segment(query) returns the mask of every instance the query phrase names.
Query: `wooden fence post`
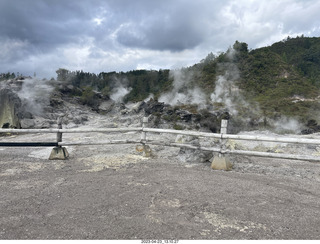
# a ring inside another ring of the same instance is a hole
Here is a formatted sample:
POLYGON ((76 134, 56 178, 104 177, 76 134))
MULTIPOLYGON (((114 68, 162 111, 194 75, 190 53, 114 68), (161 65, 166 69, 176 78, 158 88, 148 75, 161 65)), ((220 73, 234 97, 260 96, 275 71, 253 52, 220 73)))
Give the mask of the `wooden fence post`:
MULTIPOLYGON (((66 148, 59 145, 53 148, 49 157, 49 160, 64 160, 68 158, 69 156, 69 154, 66 148)), ((57 132, 57 143, 63 142, 62 141, 62 132, 57 132)), ((59 117, 57 121, 58 125, 58 129, 62 129, 62 117, 59 117)))
POLYGON ((221 136, 220 141, 220 152, 217 157, 215 155, 212 163, 211 166, 212 169, 219 170, 231 170, 232 168, 232 164, 229 159, 225 152, 226 150, 226 139, 223 139, 223 135, 226 134, 227 134, 227 127, 228 121, 226 120, 221 120, 221 128, 220 132, 221 136))

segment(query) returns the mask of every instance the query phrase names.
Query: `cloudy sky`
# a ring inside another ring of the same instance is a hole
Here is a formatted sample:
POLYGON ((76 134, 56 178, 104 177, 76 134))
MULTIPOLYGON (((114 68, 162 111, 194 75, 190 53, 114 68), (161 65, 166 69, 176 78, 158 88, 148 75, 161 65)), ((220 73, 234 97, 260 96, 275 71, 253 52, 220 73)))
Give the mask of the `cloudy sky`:
POLYGON ((56 77, 55 71, 59 68, 97 73, 113 71, 125 71, 137 69, 168 69, 190 66, 205 58, 210 51, 215 54, 226 51, 236 40, 247 43, 250 49, 266 46, 290 36, 294 37, 302 35, 320 37, 320 0, 137 0, 0 0, 0 72, 19 72, 25 75, 33 75, 35 71, 38 77, 47 78, 56 77))

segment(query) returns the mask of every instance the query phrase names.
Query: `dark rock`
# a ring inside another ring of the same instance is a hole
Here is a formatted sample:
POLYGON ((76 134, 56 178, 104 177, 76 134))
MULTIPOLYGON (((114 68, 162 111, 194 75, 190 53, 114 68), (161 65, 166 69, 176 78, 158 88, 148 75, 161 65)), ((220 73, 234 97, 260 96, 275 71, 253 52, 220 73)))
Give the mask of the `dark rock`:
POLYGON ((139 112, 147 107, 147 103, 144 101, 142 101, 139 106, 138 111, 139 112))
POLYGON ((217 114, 206 111, 199 114, 202 115, 199 117, 198 115, 198 118, 200 126, 208 129, 212 132, 214 133, 218 133, 220 131, 221 121, 218 117, 217 114))
POLYGON ((316 133, 315 132, 313 129, 307 128, 309 129, 305 129, 301 131, 301 134, 304 135, 316 133))
POLYGON ((119 111, 126 110, 127 110, 127 108, 124 103, 119 103, 121 104, 117 104, 119 111))
POLYGON ((101 113, 106 113, 110 112, 113 108, 115 104, 116 103, 112 100, 107 100, 109 101, 104 101, 100 104, 98 108, 100 114, 101 113))
POLYGON ((166 112, 167 115, 172 115, 176 112, 172 109, 168 109, 166 112))
POLYGON ((35 121, 32 119, 22 119, 21 122, 21 128, 24 129, 30 129, 35 127, 35 121))
POLYGON ((318 125, 316 120, 312 119, 308 121, 306 125, 307 128, 301 131, 301 134, 312 134, 318 132, 320 132, 320 125, 318 125))
POLYGON ((155 113, 162 113, 164 109, 165 105, 164 103, 160 102, 150 99, 146 104, 145 108, 144 106, 145 115, 148 116, 155 113))
POLYGON ((10 128, 10 123, 4 123, 2 127, 3 128, 5 129, 10 128))
MULTIPOLYGON (((205 151, 198 149, 192 149, 181 147, 178 154, 178 159, 181 161, 185 163, 204 163, 210 161, 213 157, 213 156, 212 152, 205 151)), ((178 135, 175 142, 185 144, 190 144, 193 146, 200 147, 200 143, 199 138, 192 137, 188 136, 178 135)))
POLYGON ((175 113, 181 118, 179 119, 185 122, 190 122, 192 118, 192 114, 189 112, 185 110, 179 110, 175 113))
POLYGON ((18 117, 21 119, 33 119, 34 118, 33 114, 27 111, 21 111, 18 113, 18 117))
POLYGON ((64 103, 62 99, 57 97, 52 97, 50 100, 50 106, 55 108, 63 105, 64 103))
POLYGON ((317 122, 313 119, 309 120, 307 123, 307 127, 313 127, 317 126, 317 122))

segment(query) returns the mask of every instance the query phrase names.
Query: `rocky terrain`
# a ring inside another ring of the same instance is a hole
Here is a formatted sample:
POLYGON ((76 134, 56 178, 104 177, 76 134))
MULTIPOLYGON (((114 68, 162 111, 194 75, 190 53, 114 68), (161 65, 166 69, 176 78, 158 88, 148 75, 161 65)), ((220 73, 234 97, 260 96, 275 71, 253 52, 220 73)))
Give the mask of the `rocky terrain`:
MULTIPOLYGON (((123 145, 104 145, 66 146, 69 153, 68 160, 48 160, 52 148, 0 148, 0 195, 0 239, 316 239, 320 239, 319 200, 320 164, 304 161, 284 160, 242 156, 229 156, 234 166, 231 171, 215 171, 210 168, 213 154, 168 147, 151 145, 152 157, 146 157, 134 143, 123 145)), ((174 125, 190 127, 199 126, 206 132, 219 130, 219 123, 209 117, 207 123, 203 119, 197 120, 197 115, 173 108, 152 100, 133 104, 123 104, 103 99, 92 108, 84 105, 67 95, 69 87, 62 87, 58 90, 53 90, 50 97, 41 97, 41 108, 24 97, 15 96, 24 89, 20 86, 4 101, 16 101, 16 105, 7 107, 18 119, 21 128, 56 128, 58 116, 63 118, 63 128, 97 128, 140 127, 143 116, 149 116, 149 127, 169 128, 174 125), (37 108, 39 111, 27 111, 22 108, 37 108), (170 114, 180 118, 170 121, 170 114)), ((291 144, 259 143, 229 140, 226 147, 237 149, 293 153, 309 155, 320 155, 320 148, 316 146, 296 146, 291 144)), ((140 139, 141 134, 134 132, 120 133, 99 133, 63 134, 63 142, 98 141, 124 139, 140 139)), ((148 139, 162 140, 208 146, 214 146, 218 141, 182 136, 148 133, 148 139)), ((56 134, 1 135, 0 141, 12 142, 35 141, 56 141, 56 134)), ((271 131, 251 131, 240 133, 274 135, 271 131)), ((15 127, 19 128, 18 124, 11 122, 1 127, 15 127)), ((309 138, 320 138, 318 134, 302 136, 309 138)), ((98 102, 100 94, 96 94, 98 102)))
MULTIPOLYGON (((191 105, 172 106, 152 99, 135 103, 125 103, 116 102, 98 92, 94 92, 94 102, 89 106, 82 103, 80 98, 71 94, 74 89, 71 84, 55 81, 39 80, 28 77, 22 77, 0 83, 0 91, 0 119, 2 128, 21 128, 25 129, 40 128, 57 128, 57 118, 62 118, 63 128, 75 128, 79 127, 100 128, 135 127, 141 127, 143 117, 148 117, 148 127, 181 130, 186 129, 207 132, 219 133, 221 120, 228 119, 228 134, 262 134, 276 136, 276 132, 268 131, 254 130, 255 126, 248 125, 240 128, 236 118, 232 117, 226 110, 219 110, 215 111, 206 109, 199 110, 191 105)), ((228 149, 252 150, 264 152, 276 152, 318 156, 320 152, 320 147, 314 146, 306 146, 287 144, 268 143, 228 140, 226 145, 228 149)), ((207 153, 185 149, 179 149, 179 159, 184 162, 209 162, 212 158, 212 153, 207 153)), ((201 139, 187 136, 166 135, 168 140, 200 146, 217 146, 218 140, 201 139)), ((319 125, 314 121, 310 121, 308 130, 311 131, 319 125)), ((318 132, 309 136, 305 134, 305 138, 318 138, 318 132)), ((290 136, 302 137, 302 135, 291 135, 290 136)), ((247 169, 249 167, 242 165, 247 169)))
MULTIPOLYGON (((188 152, 175 148, 151 145, 152 157, 146 157, 132 144, 125 145, 105 145, 67 146, 69 160, 47 160, 52 148, 0 148, 1 157, 0 162, 0 239, 99 239, 103 240, 118 239, 178 239, 182 240, 243 239, 319 239, 320 235, 319 210, 319 195, 320 169, 319 164, 302 161, 278 160, 253 157, 233 156, 231 160, 234 166, 232 171, 212 171, 208 158, 201 163, 195 152, 188 152)), ((103 115, 91 111, 79 105, 69 104, 71 111, 75 109, 83 111, 78 116, 86 116, 86 120, 77 125, 72 117, 65 116, 64 127, 100 128, 111 127, 140 126, 142 117, 124 114, 120 117, 118 113, 103 115)), ((63 141, 68 142, 114 140, 119 139, 140 139, 140 133, 127 132, 123 134, 113 133, 108 134, 102 133, 63 134, 63 141)), ((55 141, 56 134, 25 134, 0 137, 0 141, 55 141)), ((229 147, 254 147, 258 150, 298 150, 287 145, 254 145, 230 141, 229 147)), ((162 140, 193 141, 193 138, 148 133, 148 138, 162 140)), ((299 154, 307 149, 317 154, 317 148, 300 148, 299 154)), ((200 143, 213 143, 205 140, 200 143)))

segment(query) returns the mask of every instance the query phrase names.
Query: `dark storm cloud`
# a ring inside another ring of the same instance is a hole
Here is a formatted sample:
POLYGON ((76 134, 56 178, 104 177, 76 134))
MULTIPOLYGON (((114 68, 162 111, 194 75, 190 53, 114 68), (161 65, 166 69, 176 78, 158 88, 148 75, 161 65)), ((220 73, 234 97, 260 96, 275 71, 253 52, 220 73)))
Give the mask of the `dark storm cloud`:
POLYGON ((203 37, 201 32, 196 29, 192 29, 183 23, 172 25, 167 26, 162 23, 157 23, 157 26, 148 27, 138 24, 133 23, 125 26, 118 32, 117 39, 120 43, 126 46, 132 47, 152 49, 157 50, 161 50, 180 51, 186 49, 194 48, 203 41, 203 37))
MULTIPOLYGON (((148 48, 158 50, 164 50, 179 51, 188 48, 192 48, 202 42, 204 36, 200 26, 194 25, 195 16, 199 14, 193 2, 179 6, 179 1, 85 1, 69 0, 65 1, 57 0, 5 0, 0 3, 0 21, 1 36, 6 38, 27 41, 31 46, 35 46, 42 51, 45 49, 72 42, 80 42, 82 37, 92 36, 98 42, 102 40, 112 32, 117 31, 116 36, 116 40, 125 46, 131 47, 148 48), (97 29, 93 28, 91 20, 100 15, 102 19, 108 19, 103 24, 103 28, 97 29)), ((201 6, 201 2, 198 0, 197 5, 201 6)))
POLYGON ((34 45, 41 49, 49 48, 68 42, 76 41, 79 36, 86 33, 86 28, 88 25, 90 11, 87 10, 85 5, 80 3, 82 1, 74 1, 70 0, 66 1, 25 0, 15 0, 7 1, 5 0, 0 3, 0 21, 1 36, 11 39, 15 39, 28 42, 29 44, 34 45))
POLYGON ((143 1, 136 5, 134 1, 127 1, 130 7, 126 10, 136 10, 138 14, 133 15, 134 19, 127 12, 127 18, 123 25, 119 29, 117 33, 117 40, 122 44, 126 46, 159 50, 179 51, 193 48, 202 43, 208 33, 204 27, 208 19, 214 21, 216 14, 221 8, 222 4, 216 1, 143 1))
POLYGON ((31 74, 35 71, 53 76, 56 68, 63 67, 70 69, 81 69, 93 72, 98 72, 106 70, 124 70, 140 68, 167 68, 174 67, 178 64, 190 65, 201 60, 210 52, 224 51, 237 40, 247 42, 250 48, 255 48, 281 40, 289 35, 294 36, 304 34, 308 36, 319 36, 320 30, 318 14, 320 7, 320 0, 263 0, 259 1, 235 0, 160 0, 7 0, 0 0, 0 73, 9 71, 27 73, 31 74))

